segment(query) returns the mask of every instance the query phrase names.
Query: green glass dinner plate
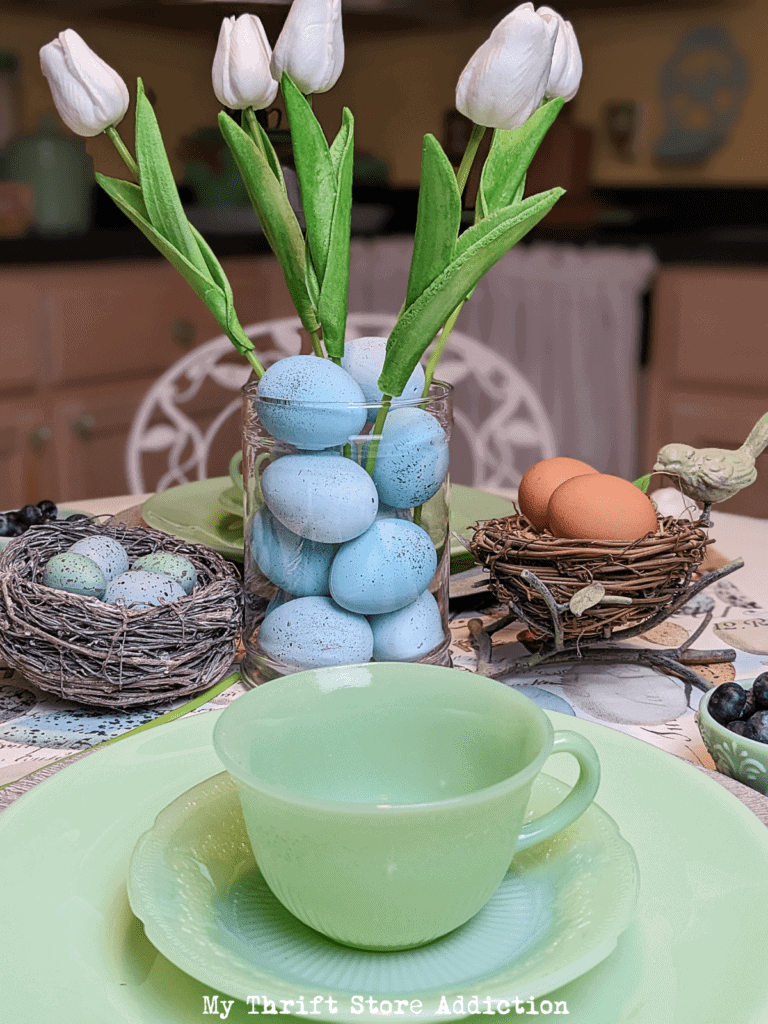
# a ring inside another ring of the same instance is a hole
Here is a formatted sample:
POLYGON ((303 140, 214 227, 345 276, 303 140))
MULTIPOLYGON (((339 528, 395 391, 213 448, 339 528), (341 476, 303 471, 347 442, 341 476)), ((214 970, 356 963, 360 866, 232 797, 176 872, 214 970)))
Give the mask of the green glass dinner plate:
MULTIPOLYGON (((420 999, 424 1019, 438 1019, 441 1000, 451 1005, 460 994, 503 1000, 511 991, 526 999, 543 995, 586 972, 610 954, 635 913, 639 877, 633 850, 621 837, 613 820, 595 804, 565 832, 519 855, 491 901, 465 925, 420 949, 386 954, 343 948, 294 918, 272 894, 254 862, 234 781, 224 772, 191 789, 162 811, 152 828, 140 840, 130 864, 128 898, 154 947, 193 977, 244 1002, 256 991, 274 1001, 324 996, 318 1019, 348 1024, 375 1022, 378 1017, 351 1009, 352 995, 363 992, 377 998, 420 999), (329 996, 337 1000, 337 1013, 328 1013, 329 996)), ((527 817, 539 816, 562 800, 569 788, 546 775, 537 777, 527 817)))
MULTIPOLYGON (((132 850, 162 809, 189 789, 221 771, 210 738, 219 712, 197 714, 120 741, 77 761, 38 786, 0 815, 0 987, 3 1019, 34 1024, 180 1024, 206 1019, 204 997, 232 998, 188 976, 154 948, 129 906, 126 885, 132 850)), ((636 852, 642 879, 636 917, 610 956, 585 974, 546 996, 567 1003, 568 1020, 583 1024, 764 1024, 768 1017, 768 974, 764 971, 765 907, 768 900, 768 829, 733 796, 689 764, 619 732, 550 711, 553 727, 575 729, 595 743, 604 770, 598 800, 636 852)), ((547 762, 547 773, 569 783, 576 772, 568 760, 554 757, 547 762)), ((238 1024, 258 1019, 242 1001, 235 1000, 227 1019, 238 1024)), ((487 1015, 477 1015, 474 1024, 487 1024, 487 1015)))
MULTIPOLYGON (((192 543, 203 543, 226 556, 243 560, 243 534, 242 517, 238 511, 231 479, 227 476, 184 484, 153 495, 142 505, 142 516, 148 525, 192 543)), ((469 540, 472 536, 472 527, 476 521, 510 515, 514 511, 511 500, 479 490, 454 484, 451 489, 451 528, 469 540)), ((473 567, 474 559, 457 538, 451 536, 451 573, 457 573, 473 567)))

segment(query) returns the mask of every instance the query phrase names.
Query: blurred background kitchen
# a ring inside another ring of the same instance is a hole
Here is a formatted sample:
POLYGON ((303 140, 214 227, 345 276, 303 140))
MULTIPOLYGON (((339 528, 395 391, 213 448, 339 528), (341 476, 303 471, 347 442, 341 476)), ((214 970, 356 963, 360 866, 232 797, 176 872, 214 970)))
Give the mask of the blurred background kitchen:
MULTIPOLYGON (((768 140, 766 136, 768 5, 762 0, 562 0, 554 6, 575 25, 585 70, 579 92, 559 117, 530 168, 528 194, 560 184, 568 190, 549 216, 487 275, 456 326, 516 364, 540 395, 557 437, 558 454, 582 458, 600 470, 632 478, 650 470, 660 445, 677 440, 696 446, 737 447, 768 406, 768 140)), ((141 76, 157 115, 187 211, 224 263, 243 325, 294 313, 287 291, 215 126, 220 107, 211 88, 211 66, 222 17, 247 12, 259 14, 274 45, 289 4, 131 0, 0 0, 0 509, 47 497, 60 501, 128 492, 123 456, 131 423, 148 387, 181 356, 220 333, 212 316, 180 277, 94 185, 93 170, 126 178, 124 167, 106 136, 82 141, 61 124, 39 65, 38 49, 70 26, 126 81, 133 99, 120 133, 132 145, 135 78, 141 76)), ((346 62, 339 84, 313 101, 327 134, 336 133, 344 104, 356 115, 356 142, 350 311, 397 313, 405 295, 424 133, 433 131, 457 166, 470 128, 454 108, 455 82, 468 59, 511 5, 495 0, 343 0, 346 62)), ((768 517, 768 456, 760 457, 758 483, 722 506, 724 510, 768 517)), ((221 476, 240 439, 234 421, 223 433, 210 473, 221 476)), ((268 121, 280 158, 290 167, 290 143, 278 102, 268 121)), ((195 412, 202 424, 215 418, 221 400, 201 391, 195 412)), ((455 482, 472 483, 472 473, 460 451, 452 466, 455 482)), ((471 207, 476 180, 470 179, 465 205, 471 207)))

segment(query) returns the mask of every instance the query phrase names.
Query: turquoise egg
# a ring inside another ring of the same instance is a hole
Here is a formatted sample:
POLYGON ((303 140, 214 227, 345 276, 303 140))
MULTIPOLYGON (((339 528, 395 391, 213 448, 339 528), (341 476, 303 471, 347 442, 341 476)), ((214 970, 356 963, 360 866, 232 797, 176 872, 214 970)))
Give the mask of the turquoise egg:
POLYGON ((413 602, 428 587, 437 567, 437 553, 432 541, 423 529, 410 521, 398 519, 383 519, 377 521, 361 536, 342 545, 332 562, 330 578, 330 592, 335 601, 344 608, 362 615, 375 615, 395 611, 413 602))
POLYGON ((261 572, 279 588, 296 596, 329 595, 330 566, 337 549, 335 545, 321 543, 304 538, 290 531, 277 520, 265 506, 253 518, 251 529, 251 556, 261 572))
POLYGON ((115 539, 106 535, 92 535, 79 540, 69 548, 70 552, 84 555, 93 560, 102 569, 106 582, 129 569, 129 559, 126 549, 115 539))
POLYGON ((373 649, 373 637, 371 628, 366 618, 342 609, 327 596, 306 596, 281 604, 265 616, 259 631, 259 643, 266 654, 275 661, 301 668, 315 668, 334 665, 352 664, 370 661, 373 649))
POLYGON ((422 505, 438 491, 448 471, 449 459, 448 437, 436 418, 420 408, 392 409, 386 419, 377 450, 373 479, 381 501, 395 508, 409 508, 422 505))
POLYGON ((317 450, 344 444, 351 437, 360 433, 366 421, 365 396, 361 388, 347 372, 331 360, 307 355, 285 357, 270 366, 259 381, 256 408, 260 421, 273 437, 291 444, 300 449, 317 450))
POLYGON ((94 560, 83 554, 70 551, 65 551, 51 557, 45 565, 43 576, 44 586, 82 596, 102 598, 107 584, 104 573, 94 560))
POLYGON ((128 608, 142 609, 168 602, 172 602, 186 595, 178 581, 159 573, 142 570, 131 570, 116 577, 108 583, 103 598, 106 603, 124 605, 128 608))
MULTIPOLYGON (((368 336, 347 340, 341 365, 359 384, 368 402, 379 404, 384 396, 378 386, 378 379, 383 368, 387 343, 387 337, 368 336)), ((423 392, 425 381, 425 371, 418 363, 406 384, 401 395, 393 399, 393 407, 401 402, 420 397, 423 392)), ((368 422, 374 422, 378 411, 370 408, 367 415, 368 422)))
POLYGON ((131 566, 135 570, 144 570, 168 576, 177 581, 187 595, 191 594, 197 583, 197 574, 195 566, 186 558, 178 554, 160 550, 138 557, 131 566))
POLYGON ((269 464, 260 478, 263 497, 270 511, 288 530, 304 538, 326 544, 342 543, 362 534, 375 519, 378 509, 378 496, 372 479, 361 466, 349 459, 297 454, 285 456, 269 464))
POLYGON ((437 647, 444 639, 443 625, 439 607, 432 594, 427 589, 413 602, 398 610, 380 615, 372 615, 369 619, 374 638, 373 659, 377 661, 409 661, 418 659, 437 647))

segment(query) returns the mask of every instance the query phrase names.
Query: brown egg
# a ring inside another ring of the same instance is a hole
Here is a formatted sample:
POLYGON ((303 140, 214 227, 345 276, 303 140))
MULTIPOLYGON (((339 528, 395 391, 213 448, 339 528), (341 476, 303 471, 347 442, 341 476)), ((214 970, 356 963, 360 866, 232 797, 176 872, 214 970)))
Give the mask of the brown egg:
POLYGON ((610 475, 590 474, 571 478, 557 487, 550 498, 547 515, 549 528, 555 537, 593 540, 634 541, 658 529, 656 511, 649 497, 639 488, 625 479, 610 475))
POLYGON ((536 530, 543 530, 547 525, 547 508, 550 497, 556 488, 565 481, 576 476, 598 472, 583 461, 565 457, 555 457, 540 461, 529 468, 522 478, 519 486, 517 503, 521 511, 536 530))

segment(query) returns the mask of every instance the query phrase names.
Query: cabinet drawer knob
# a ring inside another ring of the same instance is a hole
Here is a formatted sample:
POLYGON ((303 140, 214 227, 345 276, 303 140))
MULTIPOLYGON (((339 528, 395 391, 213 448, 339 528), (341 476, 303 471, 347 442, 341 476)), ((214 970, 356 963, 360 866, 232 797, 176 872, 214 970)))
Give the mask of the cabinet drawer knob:
POLYGON ((38 426, 31 431, 29 435, 29 445, 33 452, 40 453, 45 449, 52 435, 51 429, 46 426, 38 426))
POLYGON ((84 413, 74 418, 71 422, 71 428, 74 434, 81 440, 91 440, 95 434, 96 424, 96 419, 92 414, 84 413))
POLYGON ((186 317, 178 317, 171 322, 170 331, 173 340, 186 349, 193 345, 195 339, 196 329, 194 323, 186 317))

